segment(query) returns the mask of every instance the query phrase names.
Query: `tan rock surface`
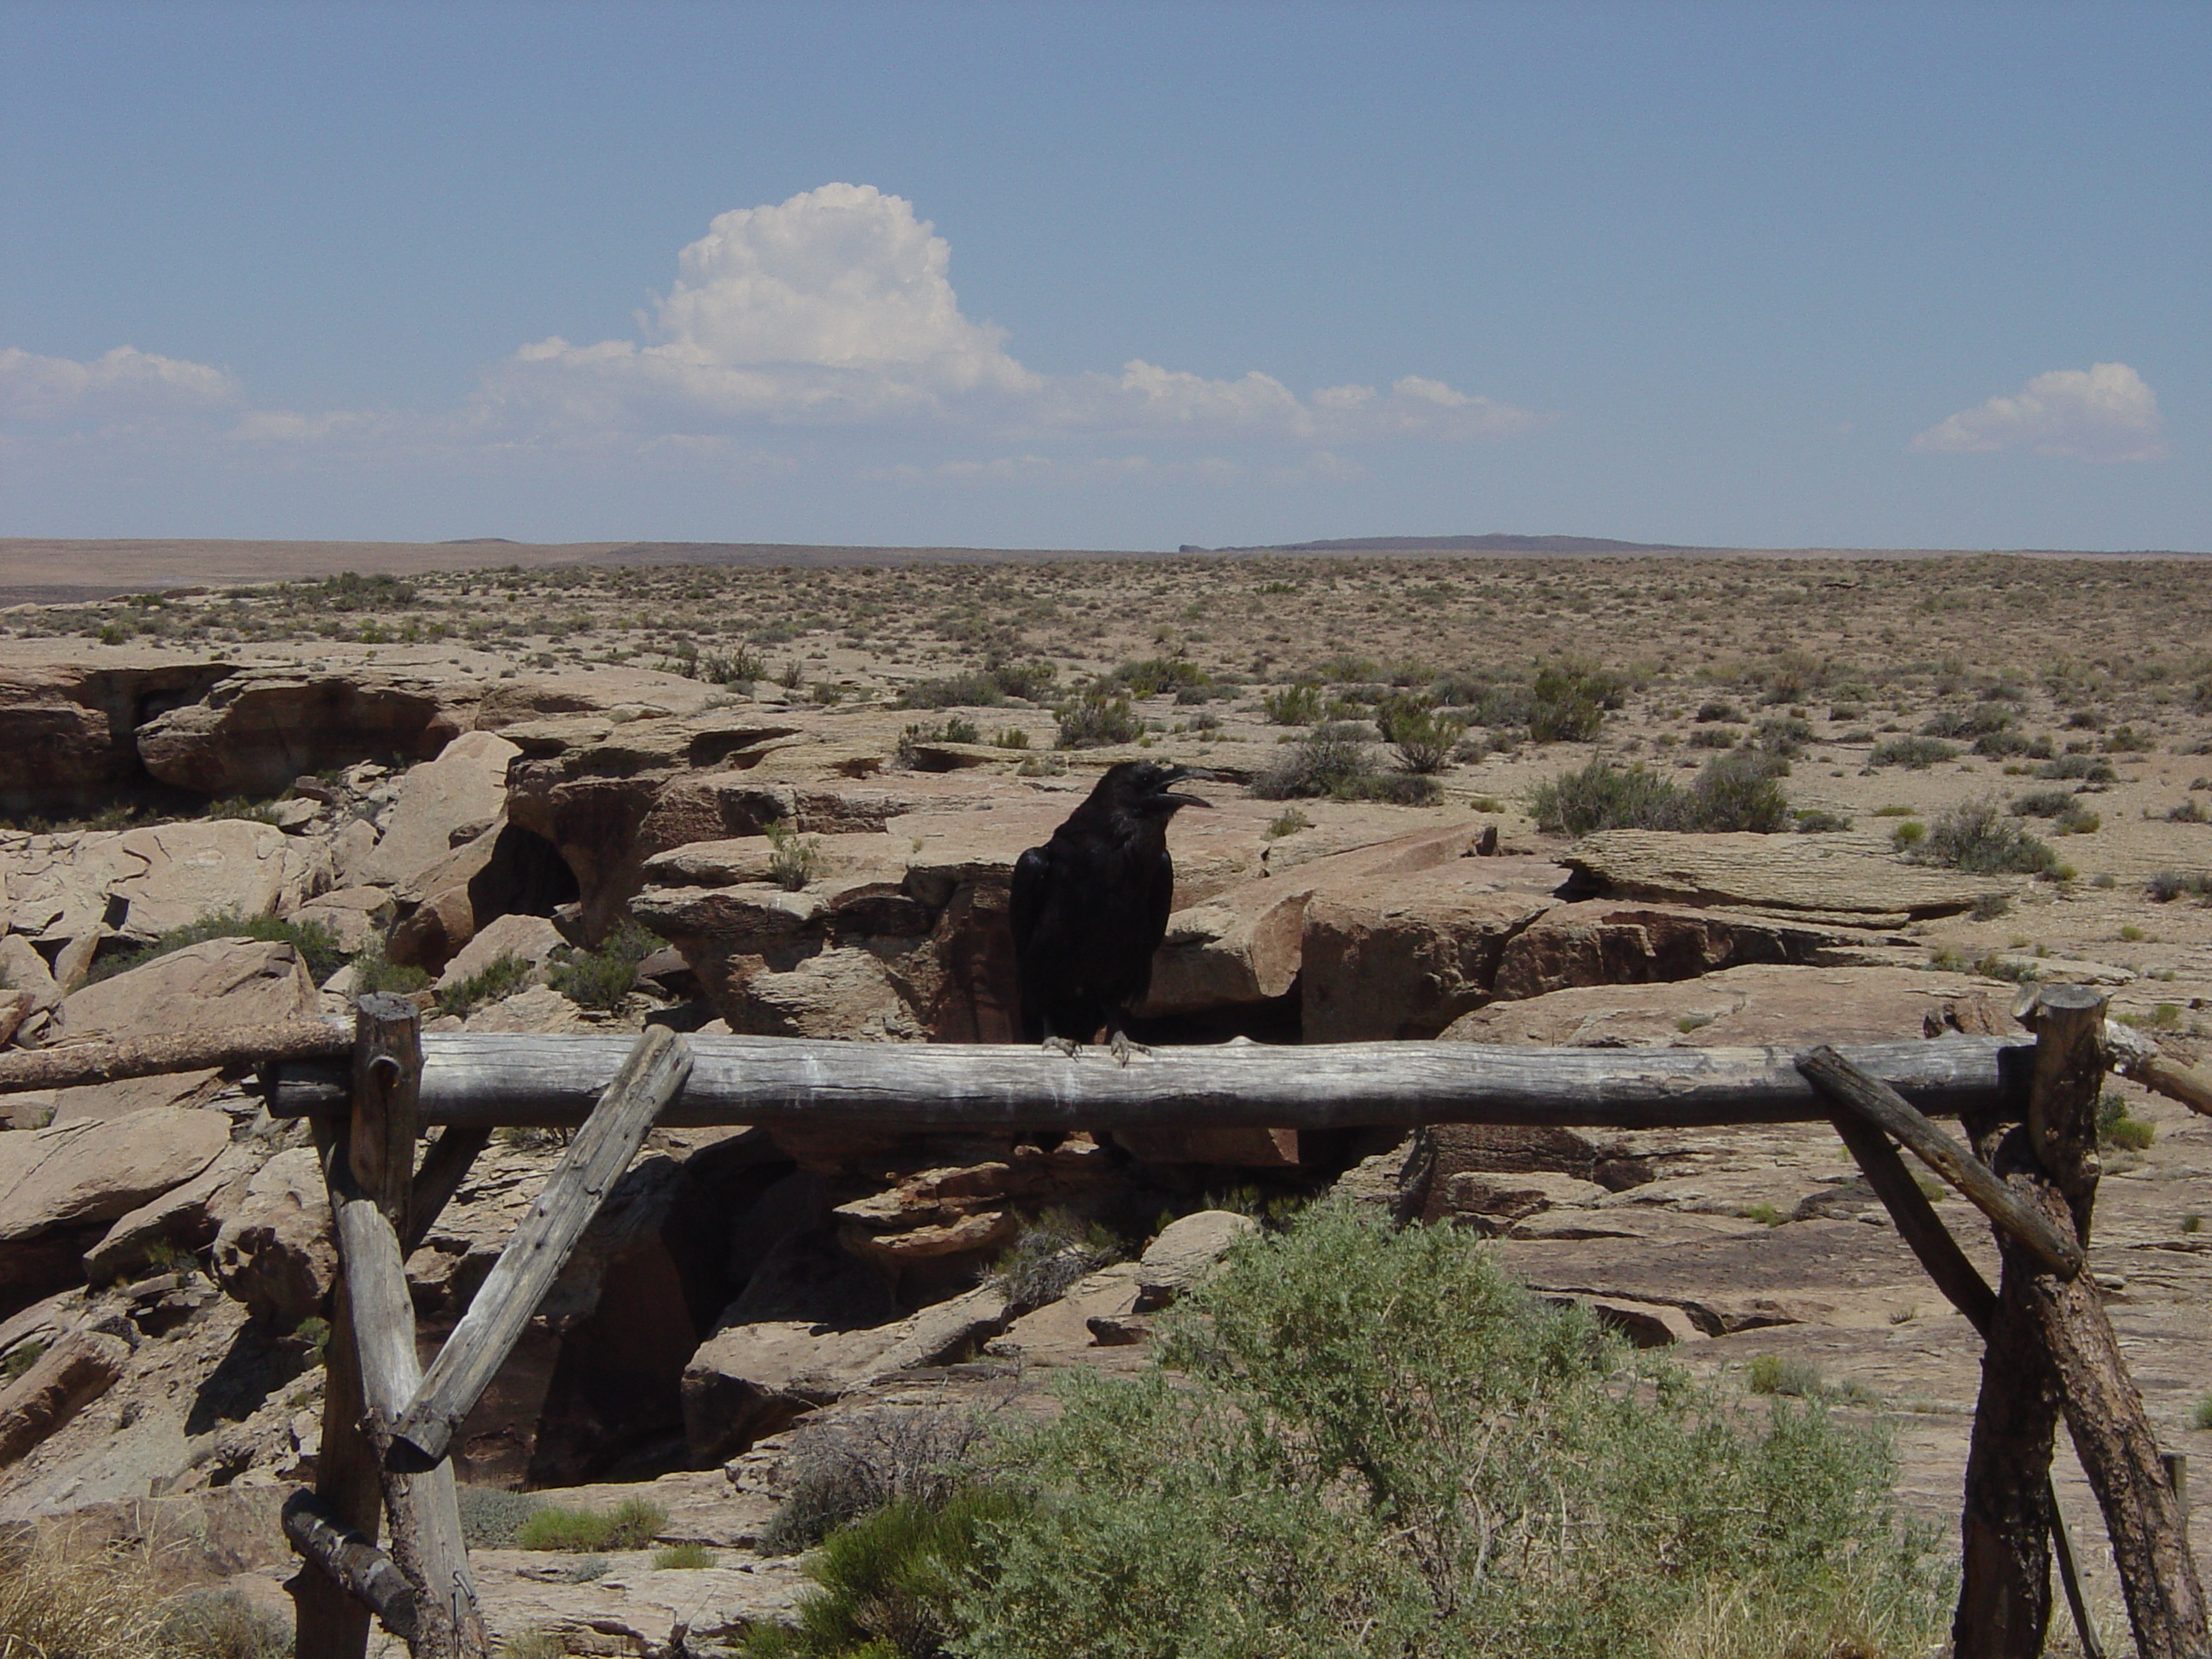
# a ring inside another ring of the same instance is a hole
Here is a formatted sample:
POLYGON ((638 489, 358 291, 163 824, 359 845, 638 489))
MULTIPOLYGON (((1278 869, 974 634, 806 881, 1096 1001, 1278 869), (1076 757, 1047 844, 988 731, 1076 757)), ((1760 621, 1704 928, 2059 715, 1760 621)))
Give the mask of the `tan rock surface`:
POLYGON ((277 1153, 252 1175, 215 1241, 210 1266, 227 1292, 261 1317, 288 1327, 317 1311, 333 1281, 337 1266, 327 1191, 314 1150, 305 1147, 277 1153))
POLYGON ((353 879, 366 884, 403 888, 419 872, 446 858, 454 846, 474 838, 504 816, 507 765, 521 751, 514 743, 492 732, 470 731, 453 739, 434 758, 407 769, 375 847, 353 879))
POLYGON ((323 672, 257 667, 234 674, 213 685, 204 700, 171 709, 140 727, 135 741, 147 772, 163 781, 211 796, 274 794, 289 786, 295 778, 362 759, 400 757, 408 761, 432 758, 468 724, 477 697, 475 686, 362 668, 323 672))
POLYGON ((1622 830, 1587 836, 1562 856, 1609 896, 1694 904, 1723 905, 1887 917, 1901 911, 1917 916, 1949 915, 1968 909, 1978 899, 2008 896, 2022 884, 2017 878, 1976 876, 1904 861, 1877 837, 1864 836, 1714 835, 1622 830))
POLYGON ((186 1030, 269 1024, 315 1016, 319 1006, 312 981, 293 946, 279 942, 215 939, 167 952, 143 965, 73 992, 61 1004, 56 1016, 58 1031, 70 1042, 100 1036, 120 1040, 186 1030))
POLYGON ((86 1119, 40 1130, 0 1134, 0 1243, 28 1239, 51 1230, 94 1222, 107 1223, 200 1173, 230 1141, 230 1120, 219 1111, 167 1108, 140 1112, 123 1120, 86 1119))

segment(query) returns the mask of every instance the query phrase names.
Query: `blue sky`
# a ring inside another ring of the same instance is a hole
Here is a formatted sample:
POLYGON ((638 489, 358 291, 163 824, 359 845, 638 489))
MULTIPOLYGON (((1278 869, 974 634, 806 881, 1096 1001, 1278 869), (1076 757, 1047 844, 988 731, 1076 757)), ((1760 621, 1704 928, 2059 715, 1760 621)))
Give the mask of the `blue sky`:
POLYGON ((655 538, 1139 547, 1503 530, 1749 545, 2212 547, 2212 6, 2171 5, 1237 5, 0 4, 0 534, 655 538))

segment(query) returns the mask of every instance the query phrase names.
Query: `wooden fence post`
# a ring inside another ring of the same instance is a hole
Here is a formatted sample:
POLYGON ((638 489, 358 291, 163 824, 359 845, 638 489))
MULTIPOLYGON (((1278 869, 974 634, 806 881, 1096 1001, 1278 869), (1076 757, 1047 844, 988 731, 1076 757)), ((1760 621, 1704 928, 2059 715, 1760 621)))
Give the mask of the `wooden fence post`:
MULTIPOLYGON (((326 1347, 325 1413, 316 1493, 329 1520, 373 1546, 381 1507, 392 1514, 394 1555, 412 1590, 413 1629, 401 1632, 415 1653, 437 1659, 477 1659, 489 1647, 466 1557, 450 1464, 421 1475, 393 1474, 379 1457, 392 1414, 409 1398, 419 1372, 398 1238, 409 1226, 421 1063, 419 1012, 404 998, 371 994, 357 1004, 350 1121, 317 1121, 343 1271, 334 1291, 331 1339, 326 1347)), ((358 1659, 366 1650, 368 1610, 318 1570, 301 1573, 298 1652, 301 1659, 358 1659)))

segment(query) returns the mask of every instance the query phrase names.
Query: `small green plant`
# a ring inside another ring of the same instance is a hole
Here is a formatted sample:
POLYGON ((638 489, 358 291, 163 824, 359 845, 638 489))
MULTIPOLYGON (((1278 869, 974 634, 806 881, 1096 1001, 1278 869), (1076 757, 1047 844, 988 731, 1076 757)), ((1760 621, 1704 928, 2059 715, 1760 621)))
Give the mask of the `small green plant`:
POLYGON ((2212 1431, 2212 1392, 2209 1392, 2199 1398, 2191 1414, 2191 1427, 2199 1431, 2212 1431))
POLYGON ((1924 836, 1909 846, 1902 839, 1909 825, 1901 825, 1893 840, 1917 862, 1945 866, 1976 874, 2015 873, 2030 875, 2050 872, 2057 860, 2049 847, 2004 817, 2002 808, 1991 797, 1965 802, 1941 814, 1927 829, 1924 836))
POLYGON ((1935 764, 1956 758, 1961 751, 1957 744, 1925 736, 1905 736, 1886 740, 1876 744, 1869 756, 1869 765, 1875 767, 1901 766, 1912 770, 1924 770, 1935 764))
POLYGON ((301 922, 270 916, 248 917, 234 908, 208 914, 165 932, 147 945, 100 958, 91 976, 94 981, 105 980, 188 946, 217 939, 240 939, 288 944, 298 953, 316 983, 328 978, 346 959, 335 934, 325 923, 313 920, 301 922))
POLYGON ((1312 827, 1312 821, 1302 810, 1291 806, 1270 821, 1264 832, 1269 839, 1279 839, 1312 827))
POLYGON ((442 1013, 465 1018, 482 1006, 505 1000, 526 988, 532 981, 536 971, 532 963, 509 954, 499 957, 482 969, 437 991, 436 1005, 442 1013))
POLYGON ((546 983, 580 1007, 616 1012, 626 1006, 636 982, 637 964, 660 945, 659 939, 626 916, 594 951, 580 951, 568 946, 557 950, 545 969, 546 983))
POLYGON ((1814 1398, 1823 1392, 1823 1379, 1817 1364, 1799 1356, 1782 1356, 1765 1352, 1753 1358, 1747 1370, 1747 1386, 1755 1394, 1814 1398))
POLYGON ((653 1555, 653 1566, 656 1571, 708 1569, 715 1565, 716 1558, 713 1551, 699 1542, 687 1541, 658 1549, 653 1555))
POLYGON ((20 1343, 8 1352, 4 1358, 0 1360, 0 1385, 12 1382, 27 1372, 47 1351, 49 1345, 41 1340, 20 1343))
POLYGON ((310 1316, 299 1322, 292 1334, 292 1340, 312 1355, 315 1363, 321 1363, 331 1334, 331 1327, 328 1320, 318 1316, 310 1316))
POLYGON ((1527 722, 1530 740, 1538 744, 1593 741, 1599 734, 1607 705, 1619 707, 1618 686, 1610 678, 1568 666, 1544 668, 1536 675, 1529 689, 1527 722))
POLYGON ((1740 1212, 1741 1216, 1770 1228, 1778 1227, 1784 1224, 1791 1218, 1771 1202, 1759 1201, 1744 1206, 1740 1212))
POLYGON ((994 746, 1006 750, 1025 750, 1030 748, 1030 737, 1025 729, 1009 726, 999 731, 992 740, 994 746))
POLYGON ((1262 696, 1261 708, 1265 719, 1271 724, 1284 726, 1310 726, 1321 717, 1324 699, 1321 687, 1315 684, 1303 681, 1262 696))
POLYGON ((549 1504, 531 1514, 515 1531, 515 1547, 524 1550, 578 1553, 642 1549, 668 1522, 665 1508, 641 1498, 629 1498, 610 1511, 579 1510, 549 1504))
POLYGON ((1403 770, 1420 776, 1443 772, 1450 763, 1452 754, 1467 726, 1464 719, 1438 712, 1431 698, 1407 694, 1391 694, 1376 705, 1375 720, 1384 740, 1395 747, 1403 770))
POLYGON ((2099 1143, 2137 1152, 2147 1151, 2155 1140, 2156 1125, 2131 1116, 2126 1099, 2116 1092, 2107 1091, 2100 1099, 2096 1121, 2099 1143))
POLYGON ((817 840, 800 836, 795 830, 779 820, 764 825, 763 832, 770 844, 769 878, 786 890, 801 890, 818 876, 823 861, 817 840))
POLYGON ((2179 1230, 2185 1234, 2196 1234, 2203 1231, 2204 1218, 2201 1212, 2191 1212, 2183 1216, 2179 1230))
POLYGON ((1112 746, 1135 742, 1143 733, 1143 721, 1134 714, 1129 697, 1093 689, 1061 705, 1054 710, 1057 729, 1055 747, 1065 750, 1112 746))
POLYGON ((2148 879, 2145 889, 2146 896, 2154 902, 2164 904, 2190 896, 2203 904, 2212 905, 2212 875, 2192 872, 2160 871, 2148 879))
POLYGON ((457 1486, 456 1495, 465 1543, 473 1548, 504 1548, 513 1547, 519 1530, 530 1517, 545 1506, 545 1501, 533 1495, 464 1483, 457 1486))
POLYGON ((433 976, 419 965, 394 963, 389 958, 381 942, 368 947, 350 959, 355 971, 355 994, 360 995, 376 994, 410 994, 429 988, 433 976))

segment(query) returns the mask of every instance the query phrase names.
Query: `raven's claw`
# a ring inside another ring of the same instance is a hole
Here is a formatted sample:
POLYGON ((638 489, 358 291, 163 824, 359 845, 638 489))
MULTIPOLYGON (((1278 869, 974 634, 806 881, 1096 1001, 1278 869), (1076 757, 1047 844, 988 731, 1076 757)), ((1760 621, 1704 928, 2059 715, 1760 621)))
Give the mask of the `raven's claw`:
POLYGON ((1073 1040, 1063 1036, 1053 1036, 1043 1039, 1041 1046, 1048 1054, 1056 1054, 1071 1060, 1075 1059, 1079 1051, 1079 1045, 1073 1040))
POLYGON ((1117 1064, 1125 1066, 1130 1064, 1133 1056, 1139 1054, 1151 1056, 1155 1052, 1152 1048, 1134 1042, 1123 1032, 1117 1030, 1111 1034, 1108 1046, 1117 1064))

